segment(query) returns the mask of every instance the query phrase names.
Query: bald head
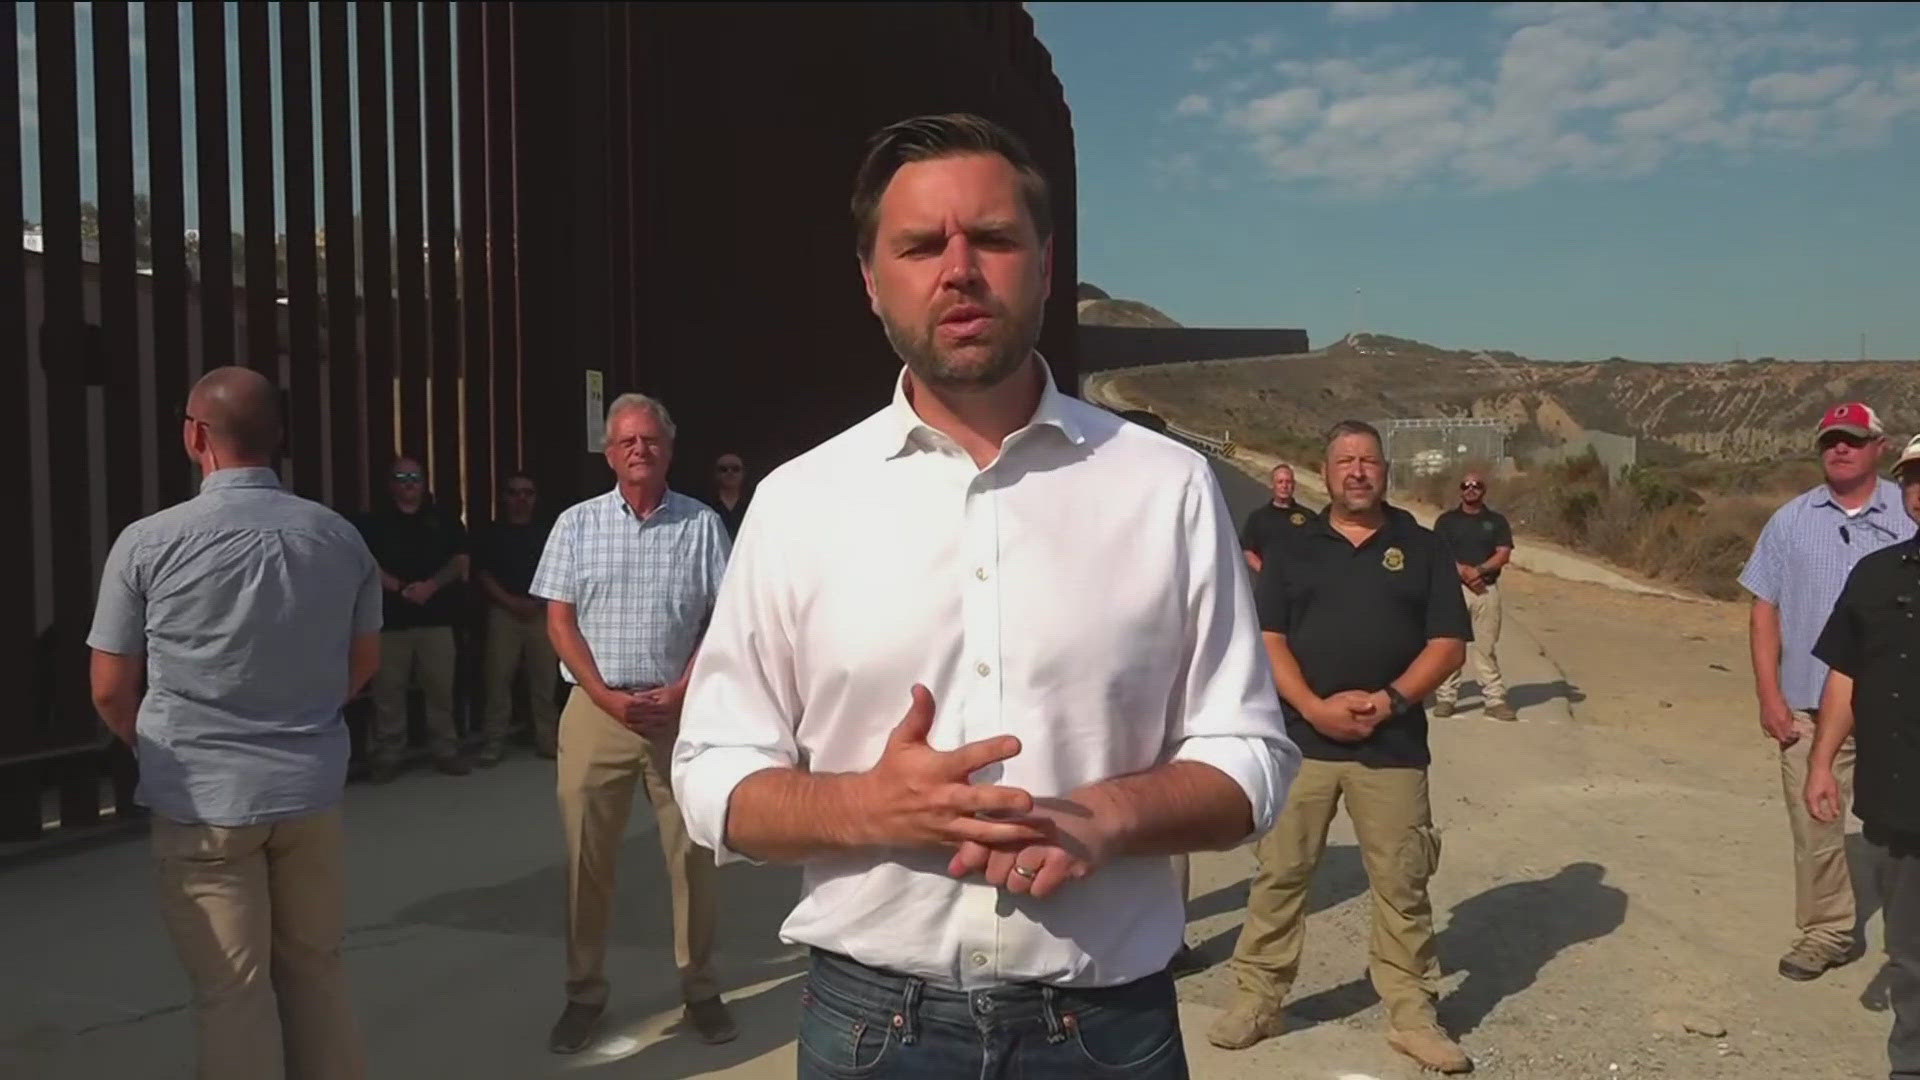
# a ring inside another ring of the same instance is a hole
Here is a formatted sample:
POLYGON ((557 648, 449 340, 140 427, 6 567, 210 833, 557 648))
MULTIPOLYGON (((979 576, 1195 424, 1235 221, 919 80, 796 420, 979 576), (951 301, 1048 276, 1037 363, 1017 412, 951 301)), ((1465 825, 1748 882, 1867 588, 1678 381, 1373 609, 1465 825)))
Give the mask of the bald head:
POLYGON ((280 443, 282 431, 278 391, 262 374, 247 367, 230 366, 210 370, 195 386, 188 400, 189 418, 205 424, 209 431, 209 438, 234 454, 263 460, 271 456, 280 443))

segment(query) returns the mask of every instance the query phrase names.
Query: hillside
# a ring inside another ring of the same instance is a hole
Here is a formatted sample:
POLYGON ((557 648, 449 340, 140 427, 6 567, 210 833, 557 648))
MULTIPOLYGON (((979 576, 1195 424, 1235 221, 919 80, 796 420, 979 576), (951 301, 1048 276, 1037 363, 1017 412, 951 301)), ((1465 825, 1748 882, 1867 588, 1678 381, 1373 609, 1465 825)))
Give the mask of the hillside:
POLYGON ((1158 327, 1179 328, 1181 324, 1157 309, 1143 302, 1113 297, 1097 286, 1083 282, 1078 285, 1077 321, 1082 325, 1129 327, 1158 327))
POLYGON ((1670 462, 1696 457, 1745 462, 1801 456, 1808 450, 1812 430, 1826 406, 1841 400, 1866 400, 1880 411, 1892 434, 1905 435, 1920 429, 1920 364, 1906 361, 1828 362, 1774 361, 1697 364, 1655 364, 1617 359, 1596 363, 1539 362, 1507 352, 1451 350, 1387 336, 1357 335, 1317 353, 1275 359, 1219 362, 1132 371, 1117 378, 1116 389, 1161 408, 1171 420, 1202 430, 1230 430, 1238 442, 1284 450, 1345 416, 1369 419, 1434 416, 1500 417, 1512 422, 1511 450, 1558 444, 1588 429, 1639 436, 1642 462, 1670 462))

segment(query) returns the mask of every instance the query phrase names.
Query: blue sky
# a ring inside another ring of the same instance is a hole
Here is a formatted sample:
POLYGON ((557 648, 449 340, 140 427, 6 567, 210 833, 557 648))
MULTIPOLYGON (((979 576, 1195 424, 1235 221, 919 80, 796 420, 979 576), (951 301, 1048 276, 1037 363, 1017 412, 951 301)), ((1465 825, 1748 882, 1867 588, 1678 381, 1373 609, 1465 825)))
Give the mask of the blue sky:
MULTIPOLYGON (((34 3, 16 2, 18 60, 21 76, 25 215, 30 221, 39 219, 39 200, 36 57, 38 42, 34 3)), ((81 145, 80 159, 83 201, 96 201, 97 185, 93 117, 92 4, 76 3, 76 54, 81 145)), ((195 132, 194 4, 180 5, 181 96, 185 150, 183 166, 186 195, 185 218, 189 230, 198 227, 197 196, 198 168, 195 132)), ((238 3, 229 1, 225 10, 230 195, 233 230, 240 231, 244 221, 240 142, 238 3)), ((147 191, 145 4, 129 4, 135 191, 147 191)), ((277 49, 281 28, 281 8, 275 3, 268 8, 269 33, 276 46, 272 75, 276 222, 284 223, 283 167, 285 150, 281 141, 282 91, 277 49)), ((317 6, 309 8, 316 173, 319 168, 319 42, 317 6)), ((357 35, 349 34, 349 83, 356 88, 358 75, 357 35)), ((352 145, 355 207, 359 205, 358 123, 352 145)), ((391 56, 386 57, 389 131, 393 120, 391 56)), ((321 186, 316 182, 316 220, 324 221, 321 186)), ((389 159, 389 192, 394 187, 389 159)), ((450 70, 458 77, 457 56, 450 70)), ((457 124, 453 143, 458 156, 457 124)))
POLYGON ((1732 357, 1854 358, 1864 331, 1871 356, 1920 358, 1920 4, 1108 4, 1028 3, 1066 90, 1077 138, 1081 279, 1158 306, 1187 325, 1305 327, 1317 346, 1358 327, 1460 347, 1508 348, 1543 358, 1723 359, 1732 357))

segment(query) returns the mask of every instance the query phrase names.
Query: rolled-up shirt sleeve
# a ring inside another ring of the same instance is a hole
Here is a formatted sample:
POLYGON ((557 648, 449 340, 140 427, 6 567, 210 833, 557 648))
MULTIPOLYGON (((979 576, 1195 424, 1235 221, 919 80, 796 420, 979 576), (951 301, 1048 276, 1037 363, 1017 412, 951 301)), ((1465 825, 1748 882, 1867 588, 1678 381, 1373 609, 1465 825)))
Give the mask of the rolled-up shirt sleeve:
POLYGON ((1221 771, 1241 787, 1252 808, 1253 836, 1272 828, 1300 767, 1300 750, 1289 737, 1246 578, 1247 573, 1228 508, 1210 472, 1202 463, 1189 478, 1186 502, 1186 616, 1184 628, 1185 674, 1171 705, 1172 760, 1200 762, 1221 771))
POLYGON ((763 512, 746 519, 727 561, 710 625, 693 667, 672 760, 671 783, 692 840, 713 852, 717 865, 749 858, 726 847, 728 813, 733 792, 746 777, 766 769, 793 767, 800 759, 795 733, 802 707, 795 677, 793 640, 780 537, 761 535, 771 515, 763 512))

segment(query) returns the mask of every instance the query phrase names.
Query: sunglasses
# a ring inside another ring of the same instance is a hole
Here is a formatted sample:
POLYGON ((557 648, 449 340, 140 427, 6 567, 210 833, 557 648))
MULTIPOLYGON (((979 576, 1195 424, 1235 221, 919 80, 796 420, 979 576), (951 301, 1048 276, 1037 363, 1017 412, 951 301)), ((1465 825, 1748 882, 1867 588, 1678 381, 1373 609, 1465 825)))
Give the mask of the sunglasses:
POLYGON ((392 479, 397 482, 405 483, 410 482, 418 483, 424 481, 424 474, 417 472, 396 472, 392 474, 392 479))
POLYGON ((1484 490, 1485 485, 1482 483, 1469 481, 1460 484, 1461 490, 1484 490))

